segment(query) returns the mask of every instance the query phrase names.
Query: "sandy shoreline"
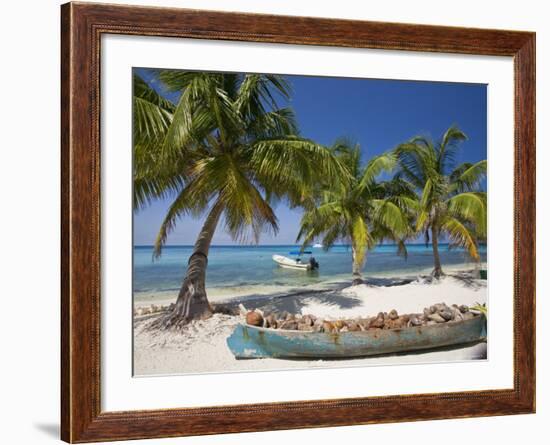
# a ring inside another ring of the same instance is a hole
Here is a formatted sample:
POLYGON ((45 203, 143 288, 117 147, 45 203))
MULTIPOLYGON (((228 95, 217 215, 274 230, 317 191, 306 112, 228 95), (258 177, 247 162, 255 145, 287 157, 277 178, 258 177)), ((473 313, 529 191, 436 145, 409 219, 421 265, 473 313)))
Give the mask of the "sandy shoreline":
MULTIPOLYGON (((349 274, 345 274, 312 284, 299 286, 269 284, 216 287, 207 286, 208 298, 213 303, 222 303, 233 300, 236 298, 252 298, 256 296, 270 296, 288 293, 294 293, 302 291, 331 289, 347 287, 350 283, 349 274)), ((178 289, 173 290, 138 292, 134 293, 134 309, 149 306, 153 304, 161 306, 175 302, 178 294, 178 289)), ((367 275, 365 279, 375 283, 379 280, 385 280, 418 279, 431 273, 432 267, 408 273, 398 273, 392 272, 372 274, 367 275)), ((459 266, 446 266, 444 271, 448 274, 453 274, 460 273, 466 270, 472 270, 473 268, 467 268, 464 264, 459 266)), ((486 264, 482 262, 481 267, 486 268, 486 264)))
MULTIPOLYGON (((458 361, 486 358, 486 343, 451 349, 403 355, 396 355, 333 361, 329 360, 299 361, 276 359, 236 360, 227 347, 226 340, 236 325, 242 321, 241 317, 215 314, 211 319, 192 323, 181 333, 152 332, 145 329, 151 317, 137 317, 134 322, 134 370, 136 376, 218 372, 273 370, 296 368, 337 367, 433 362, 458 361)), ((292 313, 311 314, 326 318, 338 318, 374 315, 380 311, 395 309, 400 313, 421 312, 424 307, 440 302, 451 304, 465 304, 470 306, 487 301, 486 281, 462 278, 452 275, 434 283, 426 283, 421 279, 408 284, 389 286, 361 285, 343 288, 342 283, 323 283, 327 289, 337 289, 337 291, 316 292, 319 288, 307 286, 293 293, 277 287, 278 295, 237 295, 230 298, 225 295, 208 295, 212 302, 238 305, 242 303, 249 309, 261 309, 267 311, 287 311, 292 313)), ((162 304, 160 298, 153 303, 162 304)), ((173 295, 167 302, 175 301, 173 295)))

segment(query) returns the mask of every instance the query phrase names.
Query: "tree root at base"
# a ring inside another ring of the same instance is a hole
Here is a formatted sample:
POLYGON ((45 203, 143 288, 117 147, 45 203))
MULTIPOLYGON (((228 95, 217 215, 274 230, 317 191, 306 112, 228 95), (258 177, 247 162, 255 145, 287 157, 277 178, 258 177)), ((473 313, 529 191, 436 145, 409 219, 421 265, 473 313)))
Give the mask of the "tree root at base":
POLYGON ((198 320, 204 320, 210 318, 213 314, 212 310, 202 312, 201 314, 196 314, 193 316, 186 316, 180 313, 176 309, 169 313, 161 315, 149 324, 147 328, 148 330, 175 331, 180 331, 193 321, 198 320))

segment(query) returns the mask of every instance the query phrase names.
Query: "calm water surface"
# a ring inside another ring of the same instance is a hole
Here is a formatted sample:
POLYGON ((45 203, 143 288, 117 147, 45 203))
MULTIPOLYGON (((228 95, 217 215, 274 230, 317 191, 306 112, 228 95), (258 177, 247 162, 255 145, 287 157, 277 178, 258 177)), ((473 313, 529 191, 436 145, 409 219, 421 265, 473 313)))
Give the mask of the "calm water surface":
MULTIPOLYGON (((296 250, 296 246, 211 246, 207 274, 207 288, 266 285, 300 286, 334 280, 351 278, 351 250, 345 246, 335 246, 327 252, 320 248, 311 248, 312 253, 320 264, 320 270, 313 272, 295 271, 278 267, 272 260, 272 254, 290 256, 290 252, 296 250)), ((186 270, 187 261, 192 252, 192 246, 166 246, 160 259, 152 261, 152 246, 134 246, 134 267, 133 284, 135 294, 178 290, 186 270)), ((408 259, 396 256, 396 246, 382 245, 368 252, 364 272, 366 276, 394 276, 413 275, 434 266, 431 246, 415 245, 408 245, 408 259)), ((471 262, 465 252, 460 249, 449 250, 443 243, 440 250, 443 265, 455 266, 471 262)), ((486 262, 486 248, 481 247, 481 260, 486 262)))

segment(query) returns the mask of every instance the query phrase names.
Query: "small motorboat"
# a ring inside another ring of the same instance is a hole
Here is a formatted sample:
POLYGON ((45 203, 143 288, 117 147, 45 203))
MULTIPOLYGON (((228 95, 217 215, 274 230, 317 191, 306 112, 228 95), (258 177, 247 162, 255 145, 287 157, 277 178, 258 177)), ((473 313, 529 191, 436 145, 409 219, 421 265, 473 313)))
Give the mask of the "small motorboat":
POLYGON ((308 251, 302 252, 290 252, 290 254, 298 256, 294 259, 282 255, 274 254, 272 257, 273 261, 281 267, 285 268, 301 270, 314 270, 319 268, 319 264, 312 255, 308 260, 304 261, 301 257, 302 254, 311 255, 312 252, 308 251))
POLYGON ((370 330, 357 332, 323 333, 257 327, 245 324, 238 325, 227 341, 227 345, 236 358, 307 358, 311 359, 359 357, 434 349, 486 341, 487 331, 487 323, 484 315, 477 315, 473 318, 461 321, 451 321, 434 325, 382 330, 370 330))

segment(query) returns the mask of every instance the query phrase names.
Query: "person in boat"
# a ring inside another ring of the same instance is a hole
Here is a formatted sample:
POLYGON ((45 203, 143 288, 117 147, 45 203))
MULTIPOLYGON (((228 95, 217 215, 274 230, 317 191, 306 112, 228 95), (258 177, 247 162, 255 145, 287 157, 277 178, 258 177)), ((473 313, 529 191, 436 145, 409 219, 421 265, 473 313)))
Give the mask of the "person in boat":
POLYGON ((309 260, 309 263, 312 271, 313 270, 319 268, 319 264, 313 256, 311 256, 309 260))

